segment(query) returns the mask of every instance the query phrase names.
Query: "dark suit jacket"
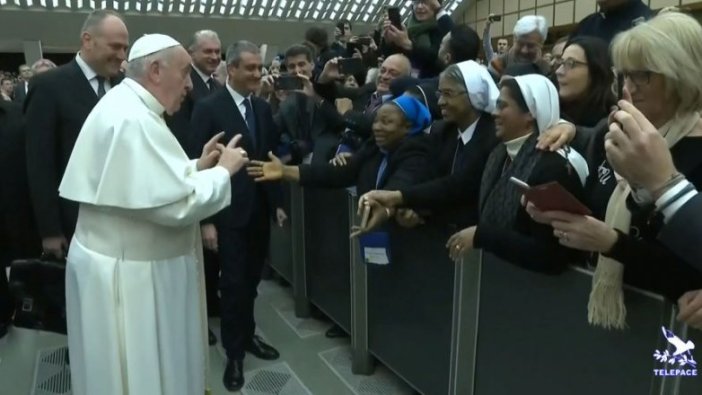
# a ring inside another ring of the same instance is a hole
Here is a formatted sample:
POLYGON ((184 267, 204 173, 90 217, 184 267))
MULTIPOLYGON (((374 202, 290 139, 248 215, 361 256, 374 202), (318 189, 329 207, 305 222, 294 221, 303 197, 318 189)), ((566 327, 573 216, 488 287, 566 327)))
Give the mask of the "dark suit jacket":
POLYGON ((702 238, 702 194, 699 193, 684 204, 675 214, 663 228, 659 236, 659 240, 677 255, 699 271, 702 271, 702 249, 699 242, 702 238))
POLYGON ((347 187, 355 185, 359 196, 371 190, 378 189, 395 190, 407 187, 425 180, 430 176, 429 163, 430 147, 423 134, 406 137, 397 149, 389 154, 387 165, 384 174, 376 188, 378 170, 382 161, 383 155, 373 139, 366 141, 363 147, 353 155, 345 166, 337 166, 327 163, 300 166, 300 184, 306 186, 337 188, 347 187))
MULTIPOLYGON (((221 89, 211 95, 195 103, 192 117, 191 126, 198 142, 197 146, 201 152, 205 143, 215 135, 221 131, 225 132, 224 142, 227 142, 237 134, 243 134, 240 146, 245 149, 251 159, 268 160, 267 152, 275 151, 280 139, 269 104, 256 96, 251 98, 257 126, 256 137, 256 148, 254 149, 246 123, 228 89, 221 89)), ((213 217, 202 222, 207 223, 213 223, 218 227, 241 228, 247 225, 255 208, 255 204, 267 204, 266 208, 269 215, 273 216, 275 208, 282 207, 282 190, 279 183, 256 184, 250 176, 243 169, 232 177, 231 183, 232 191, 232 204, 213 217)))
MULTIPOLYGON (((202 145, 196 150, 197 140, 193 135, 193 131, 190 128, 192 115, 195 102, 209 95, 211 92, 194 67, 191 70, 190 76, 193 84, 193 88, 184 99, 178 112, 170 116, 165 117, 166 122, 172 132, 179 142, 181 146, 191 158, 199 158, 201 153, 202 145)), ((215 85, 214 92, 223 86, 215 79, 212 80, 215 85)))
MULTIPOLYGON (((435 179, 423 184, 401 190, 404 202, 408 206, 415 209, 435 209, 449 206, 462 207, 468 207, 469 216, 458 220, 463 221, 467 220, 474 223, 477 219, 479 193, 482 176, 488 157, 499 141, 495 134, 494 121, 491 116, 482 115, 471 140, 464 148, 468 150, 463 165, 459 171, 435 179)), ((451 137, 450 130, 439 136, 434 136, 440 141, 451 137)), ((441 150, 450 150, 450 146, 440 145, 441 150)))
POLYGON ((24 101, 27 95, 27 92, 25 92, 25 82, 23 81, 19 81, 14 90, 13 101, 20 104, 21 105, 24 101))
POLYGON ((376 90, 376 83, 369 83, 357 88, 347 88, 340 84, 336 83, 330 83, 328 84, 315 84, 315 90, 320 96, 331 103, 334 103, 336 98, 348 98, 354 102, 354 110, 349 111, 342 116, 338 115, 336 116, 344 122, 344 126, 354 131, 364 138, 368 138, 372 133, 372 123, 376 112, 367 113, 365 108, 369 102, 371 97, 376 90), (361 110, 355 110, 360 107, 364 108, 361 110))
MULTIPOLYGON (((462 141, 458 139, 458 129, 455 124, 442 121, 434 122, 429 136, 432 144, 432 156, 434 168, 434 177, 439 180, 443 177, 449 177, 453 174, 458 174, 468 172, 481 176, 487 157, 498 141, 495 134, 494 118, 490 114, 482 113, 478 121, 473 136, 465 146, 462 141), (457 162, 454 170, 454 160, 457 155, 457 147, 461 152, 463 160, 457 162)), ((461 228, 476 224, 478 219, 478 212, 477 199, 467 199, 466 201, 458 204, 439 205, 433 207, 427 219, 433 220, 461 228)), ((474 190, 477 191, 479 186, 479 177, 472 178, 476 182, 474 190)), ((410 191, 409 200, 413 201, 416 197, 410 191)), ((441 185, 441 180, 433 185, 441 185)), ((427 193, 436 193, 429 189, 427 193)))
POLYGON ((13 259, 38 257, 41 251, 41 243, 37 232, 29 194, 29 188, 27 174, 25 144, 25 136, 22 129, 22 118, 21 107, 15 103, 0 101, 0 168, 4 169, 3 181, 0 185, 0 234, 7 244, 6 257, 13 259))
MULTIPOLYGON (((32 202, 41 238, 63 235, 68 238, 72 236, 77 219, 77 204, 59 198, 58 188, 75 143, 83 123, 98 101, 97 96, 75 59, 66 64, 33 77, 27 97, 24 103, 25 128, 27 147, 27 166, 32 202)), ((120 77, 110 81, 113 88, 121 79, 120 77)))

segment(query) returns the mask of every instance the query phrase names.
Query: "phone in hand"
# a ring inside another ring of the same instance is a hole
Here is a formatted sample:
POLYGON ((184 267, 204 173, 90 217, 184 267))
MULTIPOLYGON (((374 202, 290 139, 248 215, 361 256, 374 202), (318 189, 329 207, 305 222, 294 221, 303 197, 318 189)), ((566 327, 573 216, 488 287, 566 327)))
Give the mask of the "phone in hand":
POLYGON ((387 14, 388 18, 392 25, 396 27, 398 29, 402 30, 402 23, 400 11, 399 7, 388 7, 387 10, 387 14))
POLYGON ((498 22, 502 20, 502 16, 500 15, 492 15, 488 18, 490 22, 498 22))
POLYGON ((368 46, 370 45, 372 41, 371 37, 359 37, 358 36, 357 43, 363 46, 368 46))
POLYGON ((370 220, 371 209, 370 205, 364 205, 361 223, 360 225, 361 229, 366 229, 368 224, 369 218, 370 220))
POLYGON ((274 86, 274 90, 292 91, 297 90, 301 90, 304 88, 302 79, 294 75, 281 75, 275 79, 274 86))
POLYGON ((347 75, 353 75, 362 72, 365 68, 365 66, 362 59, 358 58, 346 58, 338 60, 338 65, 340 74, 347 75))
POLYGON ((623 95, 624 81, 625 79, 623 74, 621 73, 617 73, 616 76, 617 88, 616 97, 617 95, 617 100, 623 100, 624 94, 623 95))
POLYGON ((561 185, 557 182, 551 182, 533 187, 515 177, 511 177, 510 181, 518 187, 523 193, 526 200, 534 204, 540 211, 562 211, 579 215, 592 215, 591 210, 576 198, 561 185))

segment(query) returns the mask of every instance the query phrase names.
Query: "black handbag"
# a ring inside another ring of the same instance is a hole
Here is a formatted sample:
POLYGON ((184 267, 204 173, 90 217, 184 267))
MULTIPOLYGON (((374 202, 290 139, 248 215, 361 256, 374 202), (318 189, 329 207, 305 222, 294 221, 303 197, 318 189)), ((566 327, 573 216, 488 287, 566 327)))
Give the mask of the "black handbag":
POLYGON ((46 331, 62 334, 67 334, 66 320, 65 273, 65 261, 49 257, 43 255, 40 259, 16 260, 11 263, 9 285, 10 291, 14 297, 16 305, 14 320, 14 326, 16 327, 46 331))

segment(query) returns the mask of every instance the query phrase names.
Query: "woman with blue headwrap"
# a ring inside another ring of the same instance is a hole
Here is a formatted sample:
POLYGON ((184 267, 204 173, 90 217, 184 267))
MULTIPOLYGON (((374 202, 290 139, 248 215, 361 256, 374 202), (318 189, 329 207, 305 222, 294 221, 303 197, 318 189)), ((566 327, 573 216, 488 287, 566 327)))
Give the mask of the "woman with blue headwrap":
POLYGON ((424 104, 411 96, 401 96, 382 105, 377 113, 372 126, 373 138, 369 140, 348 160, 346 166, 337 166, 327 163, 322 164, 291 166, 283 165, 279 159, 269 152, 269 162, 251 161, 247 171, 257 182, 281 180, 295 181, 305 186, 339 188, 355 186, 360 194, 375 189, 396 189, 426 180, 430 174, 427 170, 430 150, 423 132, 432 122, 429 111, 424 104))

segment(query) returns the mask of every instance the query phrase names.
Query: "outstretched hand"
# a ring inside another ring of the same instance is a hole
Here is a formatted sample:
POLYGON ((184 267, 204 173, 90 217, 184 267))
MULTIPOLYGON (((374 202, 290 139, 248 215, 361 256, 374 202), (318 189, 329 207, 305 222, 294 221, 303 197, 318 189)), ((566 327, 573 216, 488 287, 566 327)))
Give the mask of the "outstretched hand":
POLYGON ((350 238, 354 238, 375 229, 393 217, 394 211, 382 206, 378 201, 366 200, 359 208, 359 214, 362 218, 360 226, 352 226, 350 238))
POLYGON ((217 144, 218 149, 221 153, 217 164, 227 169, 231 176, 235 174, 245 165, 249 162, 247 152, 243 149, 236 146, 241 139, 242 135, 238 134, 231 139, 229 143, 225 146, 221 144, 217 144))
POLYGON ((270 161, 266 162, 257 160, 251 161, 247 169, 249 176, 254 177, 256 182, 271 181, 280 180, 283 176, 283 170, 284 166, 279 158, 275 156, 271 151, 268 154, 270 161))

